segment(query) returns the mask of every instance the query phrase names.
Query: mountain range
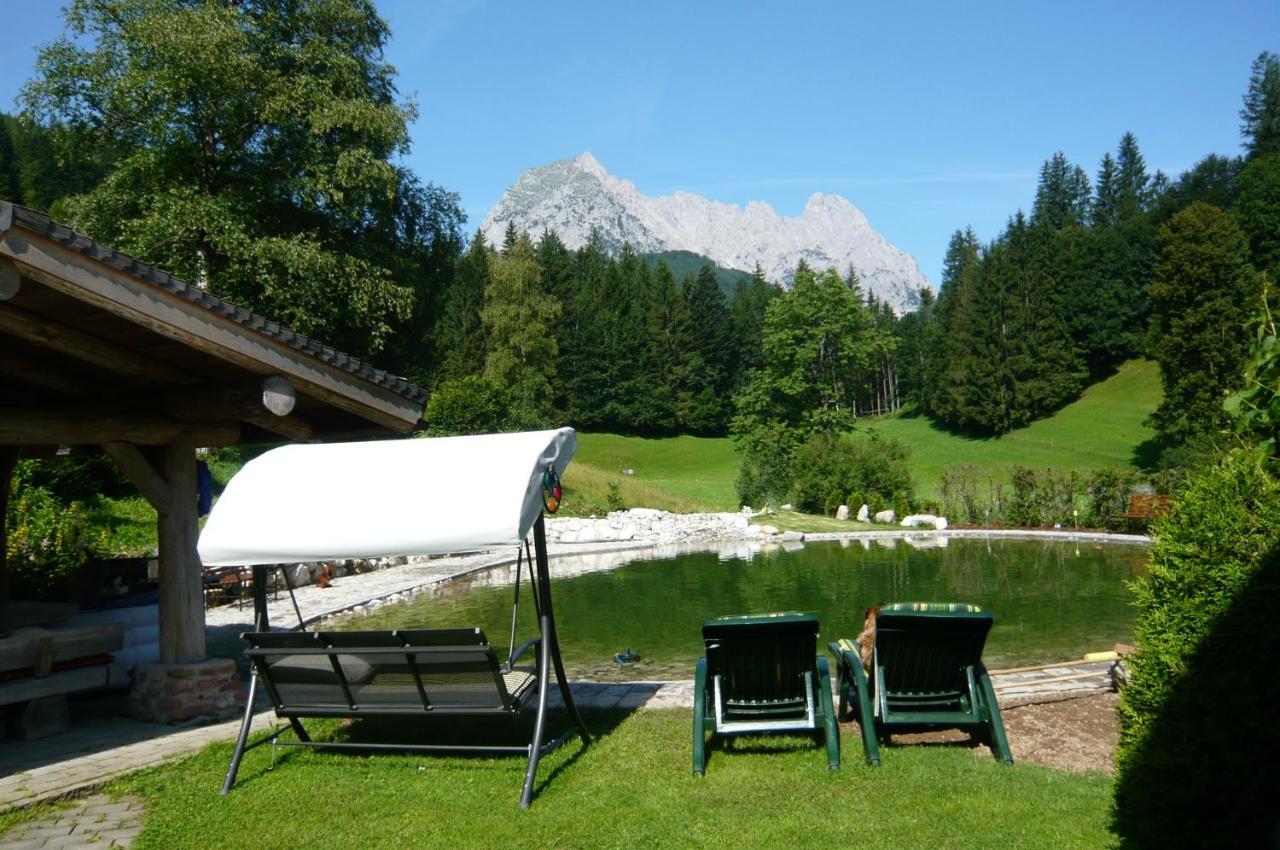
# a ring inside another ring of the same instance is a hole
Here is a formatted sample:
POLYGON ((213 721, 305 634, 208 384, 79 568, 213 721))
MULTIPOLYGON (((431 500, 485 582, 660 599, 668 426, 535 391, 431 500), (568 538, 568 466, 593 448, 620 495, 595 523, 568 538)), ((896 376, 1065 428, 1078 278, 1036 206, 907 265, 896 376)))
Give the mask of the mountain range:
POLYGON ((817 271, 832 267, 842 274, 852 265, 863 286, 900 313, 916 307, 919 289, 930 285, 913 258, 890 243, 873 228, 860 210, 841 196, 814 193, 798 217, 781 217, 769 204, 753 200, 743 208, 682 191, 656 198, 642 194, 632 182, 611 176, 590 152, 523 171, 488 214, 480 228, 490 244, 501 244, 508 222, 535 237, 545 229, 554 230, 571 250, 584 245, 595 228, 607 250, 616 251, 626 241, 638 254, 685 251, 700 255, 723 267, 751 272, 758 264, 767 279, 786 287, 801 258, 817 271))

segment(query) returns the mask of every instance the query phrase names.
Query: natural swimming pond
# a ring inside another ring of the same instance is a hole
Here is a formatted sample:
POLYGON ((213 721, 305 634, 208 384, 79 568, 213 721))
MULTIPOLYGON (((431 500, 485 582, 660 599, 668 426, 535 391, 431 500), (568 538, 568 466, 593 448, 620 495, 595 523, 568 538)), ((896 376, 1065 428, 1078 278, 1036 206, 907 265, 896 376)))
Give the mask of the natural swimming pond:
MULTIPOLYGON (((714 616, 782 611, 813 612, 822 620, 821 642, 856 635, 862 628, 864 607, 887 601, 948 601, 977 603, 996 618, 984 657, 991 669, 1071 659, 1129 640, 1133 614, 1127 582, 1144 572, 1146 546, 1050 540, 948 539, 943 547, 928 538, 925 543, 894 540, 822 542, 765 551, 689 552, 663 558, 632 552, 558 559, 551 561, 553 596, 563 655, 569 677, 606 680, 691 679, 696 659, 701 656, 700 626, 714 616), (615 664, 614 655, 628 648, 642 656, 638 663, 615 664)), ((513 570, 503 567, 455 580, 414 599, 328 624, 337 629, 480 626, 494 644, 505 647, 510 628, 513 570)), ((517 641, 537 631, 526 570, 517 641)))

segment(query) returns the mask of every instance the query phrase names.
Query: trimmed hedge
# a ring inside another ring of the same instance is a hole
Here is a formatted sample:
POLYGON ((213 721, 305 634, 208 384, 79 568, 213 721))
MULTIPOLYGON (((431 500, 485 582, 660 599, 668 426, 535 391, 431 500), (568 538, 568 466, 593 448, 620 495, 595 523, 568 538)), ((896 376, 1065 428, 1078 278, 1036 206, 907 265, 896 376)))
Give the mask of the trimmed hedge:
POLYGON ((1280 483, 1246 456, 1230 456, 1190 477, 1168 514, 1155 523, 1147 575, 1134 583, 1138 613, 1134 629, 1138 652, 1131 661, 1131 679, 1120 700, 1121 736, 1118 752, 1113 826, 1126 848, 1175 847, 1280 846, 1280 819, 1277 814, 1277 768, 1280 751, 1280 632, 1275 622, 1280 613, 1280 483))

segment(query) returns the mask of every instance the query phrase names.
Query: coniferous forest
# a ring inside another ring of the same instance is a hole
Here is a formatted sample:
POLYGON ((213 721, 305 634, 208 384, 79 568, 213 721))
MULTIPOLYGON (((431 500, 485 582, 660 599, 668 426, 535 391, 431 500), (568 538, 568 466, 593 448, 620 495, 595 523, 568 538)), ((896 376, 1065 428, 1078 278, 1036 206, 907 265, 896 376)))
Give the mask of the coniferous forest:
POLYGON ((375 59, 390 33, 375 14, 358 11, 345 21, 264 19, 258 27, 238 27, 234 12, 203 7, 169 23, 183 38, 159 63, 146 58, 161 46, 133 43, 146 26, 123 27, 88 2, 83 25, 95 44, 47 50, 20 100, 21 114, 0 116, 0 196, 34 207, 235 301, 409 378, 433 391, 424 420, 434 433, 571 424, 582 429, 649 435, 734 433, 747 448, 786 454, 810 431, 845 429, 860 417, 914 408, 948 429, 998 435, 1054 412, 1129 358, 1147 355, 1161 364, 1166 400, 1152 421, 1169 445, 1192 443, 1222 426, 1221 397, 1240 373, 1266 274, 1274 280, 1280 215, 1280 59, 1266 52, 1256 59, 1241 113, 1246 156, 1208 155, 1176 180, 1147 167, 1136 137, 1126 132, 1092 171, 1057 152, 1044 162, 1029 212, 1013 211, 1004 230, 985 242, 969 227, 950 237, 938 294, 922 291, 917 311, 900 316, 861 288, 852 270, 795 269, 786 290, 757 271, 725 282, 710 265, 678 279, 662 258, 605 250, 598 239, 571 251, 554 232, 508 233, 499 246, 466 234, 458 196, 395 165, 414 106, 394 100, 392 71, 375 59), (283 65, 271 46, 288 34, 280 28, 332 29, 317 42, 340 47, 343 62, 283 65), (328 110, 321 91, 339 92, 351 108, 333 127, 348 155, 308 142, 302 123, 328 110), (251 59, 252 88, 219 74, 206 74, 193 92, 185 69, 218 67, 210 58, 232 48, 251 59), (124 79, 143 79, 163 96, 137 101, 124 79))

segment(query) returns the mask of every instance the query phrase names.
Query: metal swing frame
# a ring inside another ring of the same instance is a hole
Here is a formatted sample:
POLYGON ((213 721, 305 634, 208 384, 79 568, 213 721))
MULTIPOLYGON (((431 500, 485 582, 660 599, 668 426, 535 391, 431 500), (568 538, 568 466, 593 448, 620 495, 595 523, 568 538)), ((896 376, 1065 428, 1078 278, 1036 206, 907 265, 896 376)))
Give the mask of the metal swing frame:
POLYGON ((519 806, 527 809, 532 800, 539 760, 577 733, 584 746, 592 741, 573 698, 563 666, 553 611, 544 521, 540 513, 533 527, 534 555, 529 572, 540 635, 515 647, 520 581, 519 558, 518 562, 509 656, 501 663, 481 631, 453 629, 354 633, 337 645, 316 632, 270 632, 266 600, 267 565, 253 566, 253 592, 256 632, 243 635, 253 646, 245 652, 253 664, 245 713, 222 789, 224 796, 233 787, 244 753, 266 743, 338 750, 521 753, 528 757, 519 806), (313 740, 301 722, 303 717, 429 717, 433 716, 516 717, 533 699, 537 705, 532 738, 527 746, 462 745, 324 742, 313 740), (408 669, 418 700, 380 700, 375 692, 361 688, 348 672, 355 659, 375 669, 382 663, 408 669), (474 678, 478 663, 493 673, 493 688, 484 701, 433 700, 431 695, 438 679, 452 667, 474 678), (340 697, 323 703, 294 696, 274 680, 273 666, 285 658, 312 677, 323 676, 332 698, 340 688, 340 697), (552 671, 573 725, 555 738, 546 742, 548 689, 552 671), (277 716, 287 721, 250 742, 254 705, 260 681, 269 695, 277 716), (530 649, 537 649, 533 675, 535 683, 514 694, 508 692, 503 676, 522 670, 514 663, 530 649), (435 674, 430 684, 425 681, 419 668, 429 665, 435 674), (291 728, 297 740, 280 740, 280 735, 291 728))

